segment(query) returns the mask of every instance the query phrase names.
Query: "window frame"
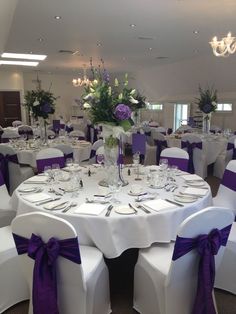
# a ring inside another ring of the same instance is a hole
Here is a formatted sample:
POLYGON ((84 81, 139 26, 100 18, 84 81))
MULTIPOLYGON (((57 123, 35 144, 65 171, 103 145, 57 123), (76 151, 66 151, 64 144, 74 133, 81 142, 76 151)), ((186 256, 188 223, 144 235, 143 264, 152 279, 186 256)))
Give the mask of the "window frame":
POLYGON ((232 113, 233 111, 233 102, 220 102, 222 103, 217 103, 217 107, 218 105, 222 105, 222 109, 218 109, 218 107, 215 112, 218 113, 232 113), (224 105, 231 105, 231 110, 224 110, 224 105))
POLYGON ((148 101, 147 103, 146 101, 146 109, 150 110, 163 111, 164 105, 163 103, 160 103, 152 101, 148 101), (151 108, 151 106, 155 106, 156 105, 161 107, 159 108, 151 108))

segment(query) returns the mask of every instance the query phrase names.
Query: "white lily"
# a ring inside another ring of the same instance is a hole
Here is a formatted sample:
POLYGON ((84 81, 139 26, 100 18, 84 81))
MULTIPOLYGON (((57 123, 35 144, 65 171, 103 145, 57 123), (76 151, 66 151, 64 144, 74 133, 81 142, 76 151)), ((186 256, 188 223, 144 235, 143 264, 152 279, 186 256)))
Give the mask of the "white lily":
POLYGON ((118 99, 121 100, 122 100, 123 96, 123 93, 121 93, 118 95, 118 99))
POLYGON ((89 95, 84 96, 84 100, 86 100, 90 99, 93 95, 92 93, 87 94, 89 95))
POLYGON ((119 86, 119 82, 117 78, 115 78, 114 82, 114 86, 117 87, 119 86))
POLYGON ((129 99, 132 104, 138 104, 138 100, 134 99, 131 95, 129 99))
POLYGON ((134 89, 132 89, 130 93, 131 97, 132 96, 135 94, 136 90, 134 89))
POLYGON ((38 106, 40 104, 38 100, 36 100, 33 104, 33 106, 38 106))
POLYGON ((111 96, 111 91, 112 93, 111 89, 111 86, 109 86, 108 89, 108 95, 111 96))
POLYGON ((87 102, 86 101, 83 105, 84 108, 86 109, 90 109, 91 107, 91 105, 87 102))

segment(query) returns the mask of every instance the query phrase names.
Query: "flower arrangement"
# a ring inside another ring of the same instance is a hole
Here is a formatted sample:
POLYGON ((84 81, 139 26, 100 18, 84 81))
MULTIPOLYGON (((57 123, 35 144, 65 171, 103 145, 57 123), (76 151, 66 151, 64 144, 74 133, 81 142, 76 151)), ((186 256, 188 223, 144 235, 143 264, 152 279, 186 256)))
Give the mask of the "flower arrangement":
POLYGON ((118 138, 119 133, 129 130, 133 123, 131 116, 132 111, 145 107, 145 97, 141 95, 134 89, 128 88, 128 75, 125 73, 124 82, 119 82, 116 77, 112 86, 111 84, 109 74, 105 69, 101 70, 100 67, 96 70, 91 65, 91 69, 93 76, 93 81, 87 86, 85 86, 83 95, 84 103, 84 108, 88 110, 91 119, 94 124, 104 124, 109 125, 113 128, 118 126, 121 132, 115 131, 118 138))
POLYGON ((34 118, 36 118, 43 117, 41 118, 46 119, 50 116, 49 115, 54 113, 55 111, 55 100, 57 99, 50 91, 46 91, 39 89, 35 90, 27 91, 24 98, 25 99, 24 104, 28 109, 30 114, 32 114, 34 118))
POLYGON ((199 88, 200 98, 197 98, 197 100, 198 106, 201 111, 206 114, 210 114, 211 112, 215 112, 217 108, 217 90, 215 90, 212 88, 208 88, 205 90, 203 90, 200 86, 199 88))

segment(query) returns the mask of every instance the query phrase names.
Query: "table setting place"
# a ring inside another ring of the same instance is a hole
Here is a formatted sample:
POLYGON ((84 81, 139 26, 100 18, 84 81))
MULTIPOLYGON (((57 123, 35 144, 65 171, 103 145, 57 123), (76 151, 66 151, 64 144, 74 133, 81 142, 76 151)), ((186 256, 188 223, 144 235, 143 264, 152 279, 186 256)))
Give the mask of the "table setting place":
POLYGON ((66 213, 72 215, 87 215, 114 218, 123 215, 131 215, 135 216, 155 214, 162 211, 166 211, 177 210, 185 206, 191 205, 207 195, 210 191, 209 185, 201 177, 181 171, 175 166, 168 167, 165 162, 158 166, 138 166, 134 164, 124 165, 122 170, 124 179, 129 183, 123 186, 119 178, 116 166, 105 167, 99 164, 81 166, 72 160, 68 160, 65 168, 60 169, 59 165, 46 166, 43 173, 30 178, 22 183, 17 190, 17 195, 23 202, 27 202, 36 209, 66 213), (99 181, 105 177, 107 181, 107 187, 99 186, 99 181))

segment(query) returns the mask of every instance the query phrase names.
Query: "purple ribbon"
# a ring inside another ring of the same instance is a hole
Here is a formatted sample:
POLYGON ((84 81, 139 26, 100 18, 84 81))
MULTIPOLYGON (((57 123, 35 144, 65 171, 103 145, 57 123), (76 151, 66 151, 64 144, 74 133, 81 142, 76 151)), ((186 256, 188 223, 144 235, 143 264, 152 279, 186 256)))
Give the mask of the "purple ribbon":
POLYGON ((173 129, 172 128, 168 128, 167 131, 168 136, 169 135, 173 133, 173 129))
POLYGON ((60 120, 53 120, 53 130, 55 133, 59 133, 60 127, 60 120))
POLYGON ((164 149, 162 148, 166 148, 168 147, 167 142, 166 140, 155 140, 156 148, 156 164, 159 165, 160 158, 161 152, 164 149))
POLYGON ((193 161, 193 152, 195 148, 202 149, 202 142, 195 142, 191 143, 188 141, 181 141, 181 147, 182 149, 187 148, 187 151, 189 155, 189 161, 188 168, 188 172, 193 174, 195 171, 193 161))
POLYGON ((91 127, 92 127, 89 123, 87 126, 87 130, 86 137, 87 141, 91 142, 91 127))
POLYGON ((212 296, 213 286, 214 288, 215 272, 215 261, 214 256, 217 255, 220 246, 226 246, 231 227, 230 225, 220 230, 214 229, 208 234, 200 235, 195 238, 183 238, 177 236, 174 249, 172 260, 174 261, 186 254, 195 248, 200 256, 198 273, 198 277, 197 292, 195 298, 192 314, 216 314, 216 313, 212 296))
POLYGON ((27 140, 31 137, 33 136, 33 130, 29 129, 24 129, 26 130, 23 129, 19 129, 21 130, 18 130, 19 135, 27 135, 27 140))
POLYGON ((92 149, 90 153, 90 155, 89 159, 93 158, 96 154, 96 150, 92 149))
POLYGON ((60 129, 64 129, 65 128, 65 124, 64 123, 60 123, 60 129))
POLYGON ((57 289, 56 266, 56 261, 59 255, 77 264, 81 264, 80 251, 77 237, 62 240, 58 240, 52 237, 47 243, 43 242, 40 236, 32 234, 30 239, 18 235, 13 233, 13 236, 17 250, 19 255, 26 254, 35 261, 33 273, 33 314, 40 314, 46 313, 55 314, 59 314, 57 302, 57 289))
POLYGON ((40 173, 44 171, 45 166, 52 166, 54 164, 59 164, 60 168, 62 168, 66 165, 65 164, 64 156, 62 157, 55 157, 43 159, 40 159, 36 161, 37 165, 38 172, 40 173))
POLYGON ((1 170, 0 173, 0 186, 5 185, 5 183, 1 170))
POLYGON ((67 160, 65 159, 71 158, 69 159, 73 159, 73 152, 66 154, 65 152, 64 157, 65 161, 67 160))
POLYGON ((0 153, 0 170, 2 174, 4 181, 9 192, 10 185, 9 182, 9 162, 16 163, 14 164, 19 164, 17 155, 16 154, 10 155, 6 154, 4 157, 4 155, 0 153))
POLYGON ((224 173, 221 184, 230 189, 236 192, 236 173, 227 169, 224 172, 224 173))
POLYGON ((230 141, 227 145, 227 152, 229 150, 233 150, 233 152, 232 159, 235 160, 236 158, 236 149, 234 145, 234 143, 230 143, 230 141))
POLYGON ((66 126, 66 130, 65 128, 66 132, 71 133, 69 132, 73 131, 73 127, 66 126))
POLYGON ((166 159, 168 160, 168 165, 172 166, 173 165, 178 166, 178 170, 179 169, 183 171, 187 171, 188 167, 188 159, 181 158, 167 157, 163 157, 165 156, 159 158, 161 159, 159 160, 166 159))

